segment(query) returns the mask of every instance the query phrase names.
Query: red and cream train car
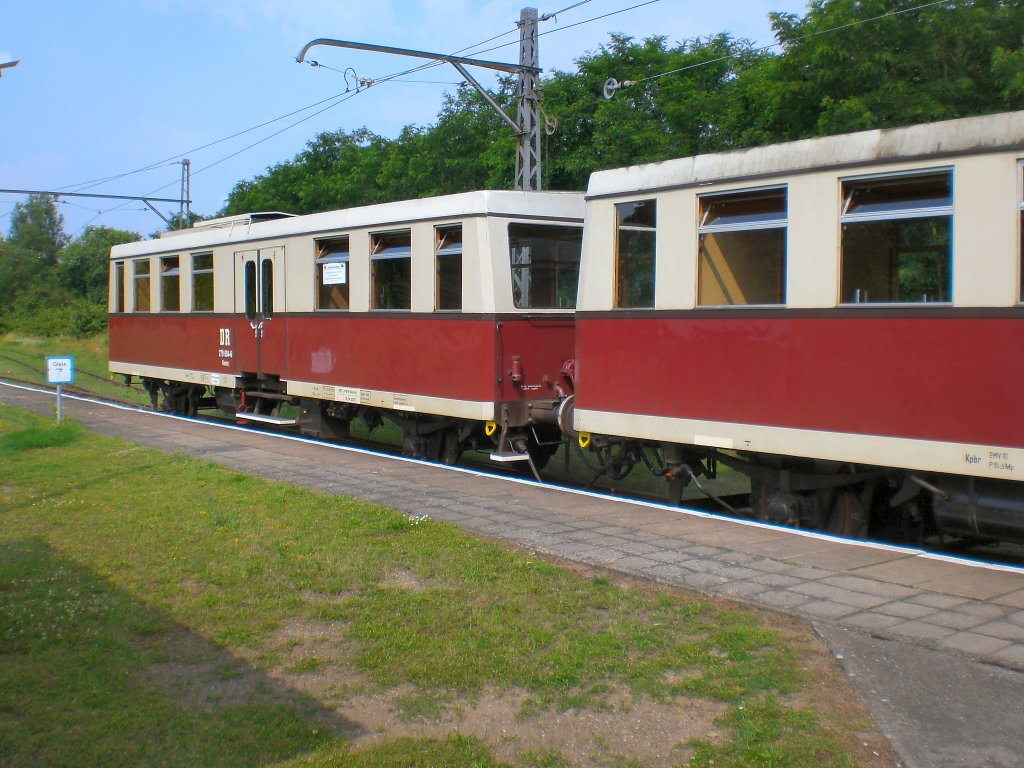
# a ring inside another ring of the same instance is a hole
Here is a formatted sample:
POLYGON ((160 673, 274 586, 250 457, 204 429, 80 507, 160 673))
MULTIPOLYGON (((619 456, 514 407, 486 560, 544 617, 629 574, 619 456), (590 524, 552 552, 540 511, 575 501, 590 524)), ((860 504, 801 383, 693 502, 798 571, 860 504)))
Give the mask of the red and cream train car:
POLYGON ((143 380, 156 403, 159 392, 165 409, 184 414, 216 405, 244 419, 297 426, 306 434, 328 437, 345 436, 354 417, 373 425, 385 416, 404 428, 406 454, 452 461, 467 447, 492 447, 497 458, 545 458, 557 446, 559 406, 572 391, 573 321, 582 234, 583 194, 487 191, 378 205, 304 216, 266 214, 214 220, 152 240, 114 247, 111 254, 110 371, 143 380))
POLYGON ((1024 111, 794 142, 595 173, 588 187, 577 324, 575 425, 609 463, 633 461, 642 446, 661 448, 676 492, 686 479, 712 473, 719 461, 751 476, 753 514, 762 519, 861 535, 870 524, 916 530, 925 519, 954 534, 1024 539, 1024 308, 1022 301, 1024 111))

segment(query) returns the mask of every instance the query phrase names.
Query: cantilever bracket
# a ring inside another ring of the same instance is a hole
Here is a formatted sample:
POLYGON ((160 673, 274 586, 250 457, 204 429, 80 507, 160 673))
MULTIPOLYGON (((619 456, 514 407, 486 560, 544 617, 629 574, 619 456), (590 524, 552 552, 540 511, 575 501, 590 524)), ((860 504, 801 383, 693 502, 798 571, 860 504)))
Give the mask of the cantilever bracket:
POLYGON ((468 73, 466 66, 476 66, 510 73, 539 75, 541 70, 537 67, 461 57, 443 54, 364 43, 324 38, 318 38, 306 44, 296 58, 296 62, 303 63, 308 52, 313 46, 322 45, 386 53, 433 60, 452 64, 466 80, 472 86, 478 91, 485 100, 512 129, 518 137, 526 133, 515 120, 506 113, 477 80, 468 73))

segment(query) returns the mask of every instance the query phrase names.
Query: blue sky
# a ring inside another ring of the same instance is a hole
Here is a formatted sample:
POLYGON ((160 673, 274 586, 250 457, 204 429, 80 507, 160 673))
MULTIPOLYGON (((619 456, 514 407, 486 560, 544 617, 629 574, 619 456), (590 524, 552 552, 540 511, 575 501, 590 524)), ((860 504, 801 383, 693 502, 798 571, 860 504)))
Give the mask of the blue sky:
MULTIPOLYGON (((341 72, 351 67, 360 77, 381 78, 419 64, 421 60, 325 47, 314 48, 308 56, 327 66, 316 68, 294 62, 299 49, 312 39, 326 37, 444 53, 457 51, 507 32, 483 48, 511 44, 478 57, 511 62, 518 59, 518 39, 513 29, 522 7, 535 4, 541 14, 561 12, 541 25, 540 57, 543 70, 572 70, 574 59, 599 48, 613 32, 639 38, 665 34, 671 43, 725 31, 765 46, 773 42, 767 14, 773 10, 803 14, 806 2, 790 0, 660 0, 635 8, 645 0, 588 0, 560 0, 549 6, 517 0, 377 0, 363 3, 321 0, 112 0, 99 3, 76 0, 5 0, 0 7, 0 60, 19 59, 20 65, 0 75, 0 189, 78 190, 87 182, 128 174, 88 188, 92 192, 177 198, 183 157, 192 160, 192 209, 209 216, 221 208, 232 186, 296 155, 318 132, 365 127, 391 138, 405 125, 433 123, 445 95, 461 77, 448 65, 370 88, 316 116, 314 107, 255 130, 251 128, 345 92, 347 83, 341 72)), ((68 234, 75 235, 90 223, 149 233, 162 229, 164 223, 141 203, 65 198, 60 202, 68 234)), ((21 196, 0 193, 0 232, 9 230, 9 214, 21 196)), ((488 86, 495 81, 484 69, 473 73, 488 86)), ((166 215, 178 210, 174 204, 159 204, 166 215)))

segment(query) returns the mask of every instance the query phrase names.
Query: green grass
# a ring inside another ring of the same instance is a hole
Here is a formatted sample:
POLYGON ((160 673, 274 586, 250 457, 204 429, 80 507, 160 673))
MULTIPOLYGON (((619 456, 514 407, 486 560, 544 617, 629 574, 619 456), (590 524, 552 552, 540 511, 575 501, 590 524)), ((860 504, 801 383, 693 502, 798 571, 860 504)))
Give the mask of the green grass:
MULTIPOLYGON (((66 425, 58 427, 0 405, 0 764, 88 766, 155 765, 496 766, 486 745, 473 737, 388 741, 369 749, 351 750, 332 698, 279 684, 282 673, 301 680, 329 673, 360 675, 364 691, 401 691, 394 708, 407 721, 428 721, 489 691, 526 691, 520 718, 543 717, 560 710, 608 707, 608 694, 619 689, 660 702, 695 697, 725 702, 724 737, 694 743, 695 765, 846 765, 850 761, 836 732, 824 728, 818 714, 783 704, 808 683, 799 672, 799 655, 763 617, 661 589, 621 588, 605 575, 587 577, 465 535, 452 526, 226 471, 210 463, 168 456, 66 425), (346 653, 291 657, 304 641, 282 642, 281 630, 296 624, 335 628, 330 644, 346 653)), ((559 765, 560 755, 525 749, 520 764, 559 765)))

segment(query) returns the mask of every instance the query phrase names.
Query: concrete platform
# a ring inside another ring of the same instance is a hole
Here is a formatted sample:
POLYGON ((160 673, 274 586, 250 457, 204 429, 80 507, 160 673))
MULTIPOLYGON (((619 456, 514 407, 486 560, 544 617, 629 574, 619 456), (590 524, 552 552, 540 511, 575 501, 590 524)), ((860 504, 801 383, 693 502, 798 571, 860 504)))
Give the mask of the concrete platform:
MULTIPOLYGON (((214 461, 235 470, 394 507, 406 513, 452 522, 466 530, 535 551, 806 618, 815 622, 824 638, 858 637, 861 661, 870 642, 895 641, 902 648, 928 648, 927 681, 954 667, 961 680, 988 665, 1001 668, 999 692, 1007 698, 995 707, 978 674, 979 687, 957 685, 959 708, 973 695, 993 714, 970 726, 973 738, 988 745, 975 762, 963 762, 963 749, 901 750, 907 765, 1024 765, 1024 569, 980 565, 903 548, 844 541, 670 508, 575 492, 408 460, 386 458, 354 450, 65 398, 64 412, 95 432, 122 437, 142 445, 214 461), (928 755, 924 763, 912 755, 928 755)), ((53 395, 0 383, 0 402, 52 415, 53 395)), ((892 693, 862 690, 868 700, 890 699, 892 693)), ((889 682, 902 690, 915 684, 909 679, 889 682)), ((932 714, 945 711, 944 702, 932 702, 932 714)), ((906 719, 902 713, 892 726, 896 733, 906 719)), ((874 706, 875 717, 886 717, 886 708, 874 706)), ((917 723, 917 731, 935 737, 932 730, 917 723)))

